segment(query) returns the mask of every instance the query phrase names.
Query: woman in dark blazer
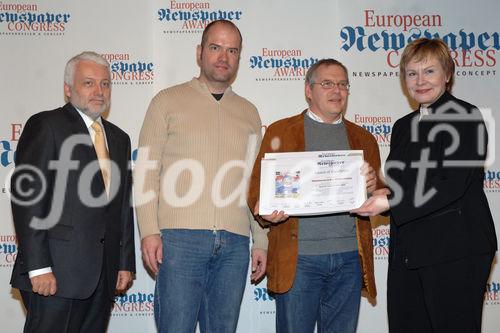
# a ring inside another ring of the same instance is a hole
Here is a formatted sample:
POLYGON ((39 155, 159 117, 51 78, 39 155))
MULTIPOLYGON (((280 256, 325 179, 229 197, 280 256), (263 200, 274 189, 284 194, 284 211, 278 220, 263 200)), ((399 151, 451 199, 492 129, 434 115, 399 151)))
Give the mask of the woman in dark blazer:
POLYGON ((405 48, 400 63, 401 78, 410 97, 420 105, 419 109, 401 118, 394 124, 389 155, 385 166, 388 189, 378 191, 353 213, 361 215, 376 215, 388 210, 390 217, 391 233, 388 280, 388 312, 390 332, 402 333, 449 332, 480 332, 484 293, 493 258, 497 249, 496 233, 487 200, 483 190, 484 168, 487 149, 487 133, 485 123, 480 112, 475 106, 456 98, 450 94, 454 70, 454 64, 446 44, 442 40, 422 38, 414 41, 405 48))

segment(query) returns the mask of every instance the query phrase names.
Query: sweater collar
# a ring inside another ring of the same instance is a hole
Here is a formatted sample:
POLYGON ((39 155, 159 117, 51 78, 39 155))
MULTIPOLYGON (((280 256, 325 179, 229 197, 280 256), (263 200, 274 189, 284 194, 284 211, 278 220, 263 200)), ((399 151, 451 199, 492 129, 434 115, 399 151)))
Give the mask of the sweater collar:
MULTIPOLYGON (((199 80, 198 78, 194 77, 190 82, 190 84, 193 88, 202 93, 211 97, 212 97, 212 94, 205 83, 199 80)), ((228 96, 234 94, 230 85, 224 92, 223 100, 226 96, 228 96)))

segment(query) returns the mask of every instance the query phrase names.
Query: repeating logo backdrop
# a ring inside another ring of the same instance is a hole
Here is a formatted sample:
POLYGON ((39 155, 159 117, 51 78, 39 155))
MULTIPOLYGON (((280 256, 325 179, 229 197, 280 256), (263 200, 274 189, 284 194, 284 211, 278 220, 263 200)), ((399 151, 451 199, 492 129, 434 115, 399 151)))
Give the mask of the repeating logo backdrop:
MULTIPOLYGON (((152 96, 161 89, 185 81, 198 74, 195 51, 204 27, 212 20, 226 18, 239 25, 244 38, 239 72, 232 88, 257 106, 263 122, 263 130, 275 120, 296 114, 307 107, 304 97, 303 82, 306 70, 322 57, 335 57, 349 68, 351 86, 347 118, 370 131, 379 143, 383 162, 388 154, 392 128, 396 120, 416 107, 405 95, 400 82, 398 67, 403 47, 420 36, 443 38, 450 47, 456 65, 454 94, 459 97, 491 111, 494 119, 498 118, 500 103, 497 98, 499 85, 497 60, 500 48, 500 38, 496 15, 500 9, 500 4, 492 0, 481 0, 472 5, 467 1, 365 1, 361 4, 334 0, 307 2, 279 0, 269 1, 218 0, 214 1, 131 0, 70 2, 59 0, 9 1, 0 1, 0 74, 0 89, 2 122, 0 126, 0 175, 2 182, 0 205, 3 220, 0 226, 0 297, 3 307, 0 317, 5 332, 20 332, 25 319, 18 293, 9 286, 10 273, 17 251, 17 246, 11 218, 8 188, 5 184, 12 170, 17 142, 27 117, 39 111, 52 109, 63 104, 63 71, 65 62, 73 55, 84 50, 94 50, 110 60, 113 79, 112 106, 108 118, 129 133, 135 149, 145 112, 152 96)), ((153 302, 154 282, 140 263, 139 238, 137 234, 138 271, 136 283, 127 294, 117 298, 112 314, 109 332, 155 332, 153 320, 153 302)), ((387 332, 385 292, 389 231, 388 225, 378 225, 373 229, 375 265, 378 293, 376 301, 363 299, 357 332, 387 332)), ((263 280, 258 286, 247 283, 237 332, 274 332, 275 303, 263 280)), ((500 325, 500 268, 496 264, 485 292, 484 333, 495 333, 500 325)), ((496 203, 500 198, 500 163, 497 158, 485 171, 484 185, 497 226, 500 231, 500 209, 496 203)), ((489 142, 495 146, 494 152, 499 156, 499 138, 489 142)))

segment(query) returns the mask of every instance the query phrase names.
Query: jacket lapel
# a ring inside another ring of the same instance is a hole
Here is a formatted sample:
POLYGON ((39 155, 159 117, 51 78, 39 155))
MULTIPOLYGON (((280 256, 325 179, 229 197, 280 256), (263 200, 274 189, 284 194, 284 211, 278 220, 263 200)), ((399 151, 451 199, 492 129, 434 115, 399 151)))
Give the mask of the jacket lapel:
MULTIPOLYGON (((82 170, 91 163, 98 160, 96 152, 88 129, 83 119, 76 109, 69 103, 63 107, 69 120, 70 126, 69 124, 71 134, 81 134, 85 136, 85 141, 82 143, 75 146, 73 155, 80 161, 80 170, 82 170)), ((96 176, 91 179, 90 189, 93 196, 100 196, 105 191, 104 180, 100 171, 96 176)), ((108 130, 109 126, 105 126, 105 130, 107 138, 108 144, 112 141, 108 137, 108 130)), ((104 124, 105 119, 102 119, 104 124)))
POLYGON ((296 116, 291 119, 285 140, 285 147, 284 151, 301 152, 305 150, 305 144, 304 121, 304 117, 307 110, 301 113, 300 115, 296 116))
POLYGON ((75 145, 73 155, 77 157, 81 164, 82 169, 89 163, 97 159, 90 134, 86 126, 84 121, 76 109, 69 103, 63 107, 63 111, 68 120, 68 138, 74 135, 83 135, 86 137, 82 143, 75 145))

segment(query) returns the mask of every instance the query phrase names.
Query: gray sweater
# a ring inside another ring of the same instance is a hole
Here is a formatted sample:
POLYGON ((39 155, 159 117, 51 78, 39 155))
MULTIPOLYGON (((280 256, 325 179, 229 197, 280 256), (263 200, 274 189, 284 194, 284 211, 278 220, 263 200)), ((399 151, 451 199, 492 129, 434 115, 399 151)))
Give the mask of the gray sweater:
MULTIPOLYGON (((299 255, 317 255, 338 253, 357 250, 357 245, 355 219, 347 213, 339 213, 337 214, 332 214, 308 217, 301 217, 299 220, 299 255)), ((317 122, 306 115, 304 121, 305 147, 305 151, 346 150, 350 149, 344 124, 329 124, 317 122)))

